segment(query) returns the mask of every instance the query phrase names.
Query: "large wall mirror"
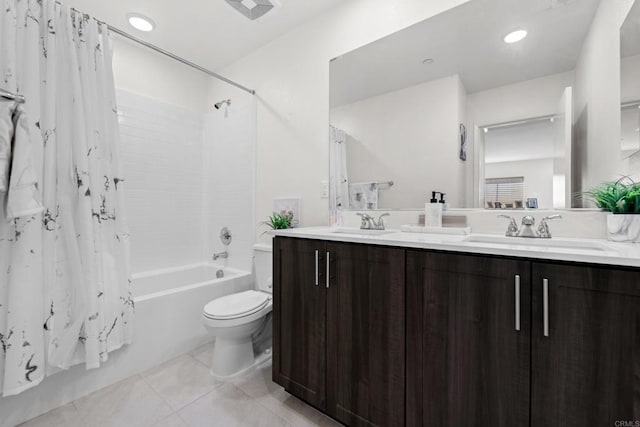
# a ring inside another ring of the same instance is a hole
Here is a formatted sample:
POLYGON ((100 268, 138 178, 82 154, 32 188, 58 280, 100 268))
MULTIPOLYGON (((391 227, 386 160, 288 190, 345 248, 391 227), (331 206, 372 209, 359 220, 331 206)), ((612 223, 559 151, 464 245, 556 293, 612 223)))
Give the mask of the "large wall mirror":
POLYGON ((450 208, 517 209, 558 209, 586 207, 578 194, 602 182, 640 170, 640 2, 624 0, 472 0, 460 6, 339 57, 331 61, 330 164, 330 188, 332 209, 346 210, 422 209, 434 191, 443 192, 450 208))

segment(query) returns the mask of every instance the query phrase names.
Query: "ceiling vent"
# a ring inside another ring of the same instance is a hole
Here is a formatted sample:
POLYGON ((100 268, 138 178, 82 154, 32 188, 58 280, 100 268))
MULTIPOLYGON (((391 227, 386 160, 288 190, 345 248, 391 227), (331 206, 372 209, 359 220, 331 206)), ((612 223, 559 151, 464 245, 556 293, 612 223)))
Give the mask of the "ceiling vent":
POLYGON ((243 15, 251 20, 255 20, 261 17, 267 13, 274 8, 274 2, 269 0, 225 0, 226 2, 243 15))

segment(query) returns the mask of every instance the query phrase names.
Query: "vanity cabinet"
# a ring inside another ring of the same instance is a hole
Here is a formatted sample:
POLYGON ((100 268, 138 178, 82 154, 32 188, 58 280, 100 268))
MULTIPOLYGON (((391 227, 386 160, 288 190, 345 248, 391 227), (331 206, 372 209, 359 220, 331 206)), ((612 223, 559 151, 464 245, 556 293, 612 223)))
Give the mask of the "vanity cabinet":
POLYGON ((319 267, 325 264, 325 243, 321 241, 287 238, 276 238, 274 242, 273 259, 274 288, 273 331, 273 379, 292 394, 322 410, 326 410, 326 371, 327 367, 326 346, 327 329, 326 314, 327 291, 324 285, 326 270, 319 267))
POLYGON ((640 421, 640 275, 638 271, 593 266, 539 263, 533 263, 532 273, 533 305, 532 328, 532 380, 531 427, 560 426, 564 427, 583 426, 612 426, 621 421, 640 421), (545 300, 548 304, 548 333, 545 335, 545 300))
POLYGON ((405 358, 404 304, 405 300, 405 250, 356 244, 326 242, 278 237, 274 243, 274 345, 273 380, 292 394, 306 401, 347 425, 360 426, 404 426, 405 358))
POLYGON ((530 358, 530 262, 476 256, 412 251, 407 251, 407 426, 527 426, 529 422, 530 358))
POLYGON ((475 425, 551 427, 615 425, 615 421, 640 420, 640 273, 630 270, 561 263, 542 263, 484 256, 433 253, 424 251, 407 251, 407 426, 442 426, 475 425))
POLYGON ((330 255, 330 285, 327 291, 327 353, 328 357, 327 376, 327 390, 328 414, 349 426, 404 426, 405 330, 404 324, 405 282, 405 250, 368 245, 329 243, 326 250, 330 255))
POLYGON ((274 347, 273 380, 292 393, 348 426, 496 426, 551 427, 615 425, 617 421, 640 421, 640 272, 636 269, 515 258, 277 237, 274 244, 274 347))

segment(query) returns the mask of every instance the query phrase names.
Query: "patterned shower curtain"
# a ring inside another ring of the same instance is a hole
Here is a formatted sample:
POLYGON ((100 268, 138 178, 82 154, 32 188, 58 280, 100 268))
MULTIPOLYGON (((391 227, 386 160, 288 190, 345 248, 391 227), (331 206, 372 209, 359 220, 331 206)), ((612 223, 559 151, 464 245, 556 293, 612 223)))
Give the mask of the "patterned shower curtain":
POLYGON ((33 154, 32 163, 35 168, 44 207, 44 213, 8 221, 6 214, 6 196, 0 192, 0 393, 5 396, 16 394, 36 385, 48 374, 82 362, 88 369, 97 367, 106 360, 109 352, 131 342, 133 304, 130 291, 128 230, 123 205, 123 177, 119 159, 119 135, 112 70, 110 36, 105 25, 50 0, 0 0, 0 87, 23 94, 27 101, 24 106, 33 154))

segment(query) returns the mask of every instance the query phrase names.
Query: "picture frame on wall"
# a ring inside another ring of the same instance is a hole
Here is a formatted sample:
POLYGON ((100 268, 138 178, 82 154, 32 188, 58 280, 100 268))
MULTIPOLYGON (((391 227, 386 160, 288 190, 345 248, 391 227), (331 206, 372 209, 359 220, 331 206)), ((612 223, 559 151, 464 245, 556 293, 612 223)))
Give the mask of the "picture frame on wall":
POLYGON ((461 123, 459 126, 460 142, 460 148, 459 157, 462 161, 466 161, 467 159, 467 130, 465 125, 461 123))

